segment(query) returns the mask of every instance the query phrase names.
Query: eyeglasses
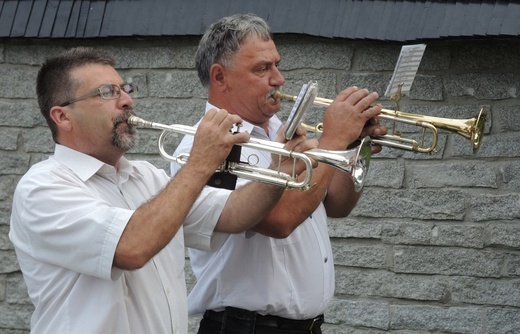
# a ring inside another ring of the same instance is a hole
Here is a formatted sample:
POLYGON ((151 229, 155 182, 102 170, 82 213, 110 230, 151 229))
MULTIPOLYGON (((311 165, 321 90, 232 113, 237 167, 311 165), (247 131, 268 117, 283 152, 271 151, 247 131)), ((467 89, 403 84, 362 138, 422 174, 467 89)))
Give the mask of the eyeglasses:
POLYGON ((137 91, 137 85, 126 83, 121 85, 109 84, 102 85, 99 87, 81 96, 61 104, 60 103, 60 107, 64 107, 71 104, 79 101, 93 96, 100 95, 102 99, 107 100, 111 100, 119 98, 121 95, 121 90, 128 94, 133 93, 131 92, 137 91))

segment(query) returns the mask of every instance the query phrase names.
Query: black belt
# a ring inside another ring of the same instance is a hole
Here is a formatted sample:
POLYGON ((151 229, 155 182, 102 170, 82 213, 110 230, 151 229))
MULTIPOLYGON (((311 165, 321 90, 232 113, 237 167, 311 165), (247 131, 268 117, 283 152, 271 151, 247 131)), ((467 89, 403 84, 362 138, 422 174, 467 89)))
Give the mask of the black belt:
POLYGON ((226 318, 237 318, 243 321, 246 320, 254 321, 256 326, 295 330, 307 331, 319 328, 324 321, 324 316, 320 315, 311 319, 298 320, 285 318, 271 315, 262 315, 255 312, 232 307, 226 307, 225 311, 217 312, 209 310, 205 312, 204 317, 215 321, 222 322, 226 318))

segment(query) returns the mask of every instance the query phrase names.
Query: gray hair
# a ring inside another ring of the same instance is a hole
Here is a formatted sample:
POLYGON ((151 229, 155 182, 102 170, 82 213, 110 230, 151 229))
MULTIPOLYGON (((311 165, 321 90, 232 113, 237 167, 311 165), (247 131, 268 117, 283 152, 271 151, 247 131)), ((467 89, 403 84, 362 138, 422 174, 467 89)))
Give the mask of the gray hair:
POLYGON ((209 73, 211 65, 218 63, 226 67, 232 66, 232 58, 237 51, 239 51, 241 43, 250 35, 254 35, 259 37, 266 41, 273 39, 273 34, 271 29, 263 19, 253 14, 237 14, 220 19, 211 25, 206 31, 200 41, 196 55, 196 66, 199 78, 203 86, 208 88, 210 83, 209 73))

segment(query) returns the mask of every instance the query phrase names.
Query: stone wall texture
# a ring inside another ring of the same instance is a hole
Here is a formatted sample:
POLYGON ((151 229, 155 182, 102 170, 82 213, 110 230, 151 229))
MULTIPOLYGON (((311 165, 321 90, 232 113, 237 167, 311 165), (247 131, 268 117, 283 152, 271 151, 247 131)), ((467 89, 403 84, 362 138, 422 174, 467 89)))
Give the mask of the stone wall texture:
MULTIPOLYGON (((327 311, 324 333, 469 333, 474 334, 520 333, 520 40, 516 38, 486 39, 465 38, 457 40, 425 41, 427 47, 411 91, 400 100, 400 110, 425 115, 455 119, 474 118, 483 105, 490 108, 481 149, 474 153, 468 140, 459 135, 440 129, 437 153, 428 155, 387 148, 373 158, 362 198, 350 216, 343 219, 329 219, 329 225, 336 265, 336 296, 327 311)), ((0 39, 0 231, 0 333, 28 333, 32 309, 8 234, 12 195, 17 182, 30 166, 52 154, 54 144, 36 103, 35 80, 39 66, 46 57, 72 46, 87 45, 105 49, 116 57, 121 75, 126 81, 139 84, 139 91, 135 96, 136 112, 143 118, 163 123, 192 125, 204 113, 205 93, 194 70, 194 56, 199 36, 171 38, 140 38, 81 40, 53 39, 0 39)), ((275 38, 282 58, 280 67, 287 80, 285 91, 296 95, 303 84, 313 79, 318 82, 321 97, 332 98, 343 88, 354 85, 385 93, 401 48, 398 43, 325 39, 314 37, 279 35, 275 38)), ((158 131, 141 129, 141 143, 129 155, 136 159, 145 159, 162 168, 169 169, 169 164, 159 156, 157 147, 158 131)), ((319 122, 324 111, 316 106, 305 119, 307 123, 319 122)), ((414 138, 421 132, 417 127, 397 125, 400 131, 414 138)), ((282 119, 286 118, 293 104, 287 102, 280 113, 282 119)), ((394 109, 393 101, 383 96, 380 100, 386 108, 394 109)), ((177 144, 181 135, 170 135, 172 149, 177 144)), ((194 280, 188 264, 188 287, 193 286, 194 280)), ((191 319, 190 330, 194 334, 198 319, 191 319)))

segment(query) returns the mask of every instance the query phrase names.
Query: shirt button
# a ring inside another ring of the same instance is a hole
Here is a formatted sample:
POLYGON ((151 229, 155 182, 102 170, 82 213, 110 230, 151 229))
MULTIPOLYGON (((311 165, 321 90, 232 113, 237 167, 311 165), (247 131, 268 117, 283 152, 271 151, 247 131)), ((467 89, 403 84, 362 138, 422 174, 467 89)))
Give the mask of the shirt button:
POLYGON ((324 263, 327 263, 328 261, 328 257, 325 257, 324 259, 324 263))
POLYGON ((168 286, 166 289, 166 293, 169 294, 170 293, 170 289, 168 286))

